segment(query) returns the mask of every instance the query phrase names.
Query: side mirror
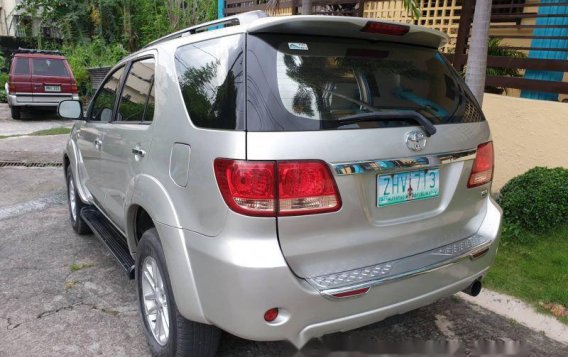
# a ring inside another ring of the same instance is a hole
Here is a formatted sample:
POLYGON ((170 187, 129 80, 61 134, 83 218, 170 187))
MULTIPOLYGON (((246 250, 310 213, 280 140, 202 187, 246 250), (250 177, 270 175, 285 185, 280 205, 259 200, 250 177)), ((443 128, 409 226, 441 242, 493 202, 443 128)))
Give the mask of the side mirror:
POLYGON ((83 120, 82 106, 81 102, 77 100, 64 100, 59 103, 58 108, 58 113, 59 117, 67 119, 79 120, 83 120))

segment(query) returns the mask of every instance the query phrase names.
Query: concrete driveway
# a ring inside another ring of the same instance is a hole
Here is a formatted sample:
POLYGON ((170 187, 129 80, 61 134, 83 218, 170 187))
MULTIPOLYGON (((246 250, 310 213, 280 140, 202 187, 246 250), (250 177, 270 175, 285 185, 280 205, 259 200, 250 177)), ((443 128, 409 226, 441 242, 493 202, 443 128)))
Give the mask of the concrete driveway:
MULTIPOLYGON (((0 356, 147 356, 149 352, 143 335, 141 319, 138 313, 134 282, 128 279, 110 255, 94 236, 77 236, 70 227, 67 211, 64 179, 62 168, 0 167, 0 302, 0 356)), ((413 352, 425 353, 434 348, 452 349, 459 355, 479 354, 479 348, 489 341, 489 348, 510 348, 510 356, 520 351, 519 343, 533 356, 568 356, 568 347, 552 340, 515 322, 471 304, 457 297, 451 297, 424 308, 354 331, 327 336, 320 340, 312 340, 303 351, 298 352, 287 342, 255 342, 243 340, 227 334, 223 336, 219 356, 312 356, 340 350, 372 353, 409 354, 413 352), (399 349, 406 345, 406 352, 399 349)), ((39 143, 36 137, 0 139, 0 161, 18 159, 18 148, 26 148, 26 158, 31 160, 52 151, 54 160, 60 156, 66 136, 52 136, 39 143)), ((11 123, 11 119, 0 119, 0 136, 13 124, 20 127, 28 122, 11 123)))
POLYGON ((12 120, 10 110, 8 105, 4 103, 0 103, 0 135, 19 135, 28 134, 37 131, 49 129, 62 126, 71 127, 74 121, 63 120, 59 119, 54 111, 31 111, 27 110, 22 112, 21 120, 12 120))

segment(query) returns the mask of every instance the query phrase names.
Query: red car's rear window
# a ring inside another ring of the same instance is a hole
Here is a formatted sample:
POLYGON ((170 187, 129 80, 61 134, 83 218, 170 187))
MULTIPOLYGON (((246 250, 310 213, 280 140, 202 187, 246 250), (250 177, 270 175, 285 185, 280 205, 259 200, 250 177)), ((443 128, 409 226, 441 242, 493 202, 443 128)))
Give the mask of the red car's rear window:
POLYGON ((33 58, 32 61, 33 75, 66 77, 69 76, 65 63, 63 59, 39 58, 33 58))
POLYGON ((15 58, 14 61, 14 67, 13 74, 18 75, 29 75, 29 59, 27 58, 15 58))

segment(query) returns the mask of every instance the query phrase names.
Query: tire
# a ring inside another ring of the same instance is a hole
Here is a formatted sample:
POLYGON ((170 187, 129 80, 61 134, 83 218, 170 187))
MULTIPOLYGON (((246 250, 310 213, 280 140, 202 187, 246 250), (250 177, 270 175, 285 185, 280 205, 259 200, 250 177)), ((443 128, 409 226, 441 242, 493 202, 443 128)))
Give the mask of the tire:
POLYGON ((75 232, 81 235, 85 235, 91 233, 90 229, 86 223, 82 218, 80 214, 81 209, 86 206, 81 200, 80 196, 78 195, 73 176, 70 166, 69 168, 68 166, 66 174, 68 206, 69 214, 72 227, 75 232))
POLYGON ((14 120, 18 120, 21 119, 21 109, 17 107, 13 106, 11 108, 10 106, 11 112, 11 116, 14 120))
POLYGON ((144 232, 137 248, 136 267, 136 280, 139 308, 144 326, 144 331, 148 344, 153 355, 162 357, 169 356, 214 356, 218 348, 221 332, 217 327, 190 321, 180 315, 173 295, 165 260, 158 234, 154 227, 144 232), (155 333, 152 331, 159 331, 157 325, 158 321, 169 326, 168 332, 155 333), (145 296, 156 297, 156 290, 151 286, 157 286, 158 299, 144 299, 145 296), (146 313, 150 310, 157 311, 154 313, 146 313), (155 267, 159 272, 155 275, 155 267), (164 315, 164 319, 159 318, 164 315))

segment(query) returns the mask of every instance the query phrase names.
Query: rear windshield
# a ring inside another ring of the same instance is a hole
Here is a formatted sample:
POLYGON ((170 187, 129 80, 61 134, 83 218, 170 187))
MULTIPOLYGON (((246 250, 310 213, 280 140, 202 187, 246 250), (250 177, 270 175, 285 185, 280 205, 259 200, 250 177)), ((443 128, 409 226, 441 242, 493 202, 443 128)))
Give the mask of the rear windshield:
POLYGON ((420 113, 434 124, 473 122, 485 120, 462 81, 438 51, 433 49, 399 44, 373 42, 361 40, 266 34, 258 36, 249 36, 247 48, 247 131, 285 131, 390 127, 416 125, 414 121, 387 120, 383 114, 380 121, 341 120, 365 113, 378 112, 382 113, 406 111, 420 113))
POLYGON ((38 58, 34 58, 32 61, 33 74, 35 75, 50 76, 67 77, 68 75, 64 60, 60 59, 38 58))

